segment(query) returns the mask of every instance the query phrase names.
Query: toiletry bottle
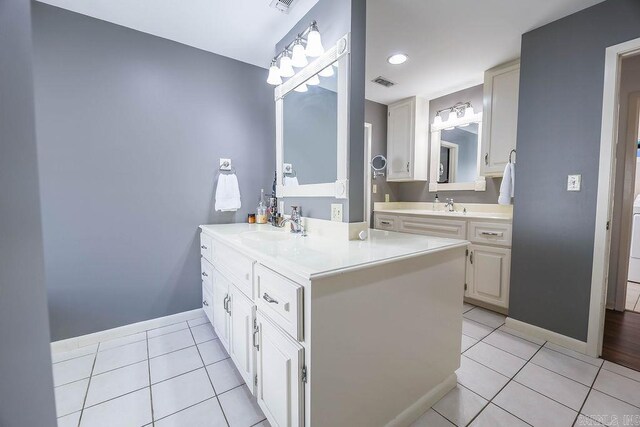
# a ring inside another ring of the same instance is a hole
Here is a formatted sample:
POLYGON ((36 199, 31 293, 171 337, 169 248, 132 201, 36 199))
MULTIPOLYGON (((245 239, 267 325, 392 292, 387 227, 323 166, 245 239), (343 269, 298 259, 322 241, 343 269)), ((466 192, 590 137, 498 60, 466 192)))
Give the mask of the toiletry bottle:
POLYGON ((432 210, 436 211, 436 204, 440 202, 439 201, 438 195, 436 192, 435 197, 432 207, 432 210))
POLYGON ((261 192, 261 196, 256 211, 256 223, 261 224, 266 224, 267 222, 267 209, 264 203, 264 189, 262 189, 261 192))

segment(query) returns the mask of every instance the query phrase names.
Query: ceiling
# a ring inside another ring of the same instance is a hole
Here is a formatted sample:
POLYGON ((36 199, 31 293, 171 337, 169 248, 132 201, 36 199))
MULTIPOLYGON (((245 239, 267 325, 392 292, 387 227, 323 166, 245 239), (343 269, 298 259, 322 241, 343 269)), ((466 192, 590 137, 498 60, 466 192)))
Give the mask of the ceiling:
POLYGON ((385 104, 416 95, 431 99, 482 83, 484 71, 495 66, 519 57, 521 37, 523 33, 598 3, 603 0, 461 0, 451 1, 429 0, 367 0, 367 27, 366 98, 385 104), (409 60, 403 64, 394 66, 387 63, 387 57, 398 52, 409 54, 409 60), (387 89, 370 81, 381 75, 397 85, 387 89))
POLYGON ((56 6, 143 32, 175 41, 261 67, 267 68, 275 50, 275 46, 304 15, 316 4, 319 0, 297 0, 288 15, 269 7, 272 0, 77 0, 38 0, 44 3, 56 6))

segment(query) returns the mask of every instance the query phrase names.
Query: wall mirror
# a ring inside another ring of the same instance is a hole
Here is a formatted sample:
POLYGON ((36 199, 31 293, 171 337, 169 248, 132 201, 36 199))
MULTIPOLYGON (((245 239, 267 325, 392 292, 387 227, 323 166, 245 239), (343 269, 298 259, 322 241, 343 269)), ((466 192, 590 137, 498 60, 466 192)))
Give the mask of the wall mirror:
POLYGON ((347 198, 348 182, 347 178, 348 122, 348 68, 349 40, 348 35, 339 40, 334 46, 288 80, 275 89, 276 119, 277 197, 326 197, 347 198))
POLYGON ((484 177, 480 176, 480 168, 481 154, 480 147, 482 131, 482 113, 474 113, 470 103, 465 103, 451 108, 447 120, 443 122, 441 117, 442 111, 437 112, 436 118, 431 126, 431 138, 430 175, 429 191, 433 192, 438 191, 465 190, 485 191, 486 185, 484 177))

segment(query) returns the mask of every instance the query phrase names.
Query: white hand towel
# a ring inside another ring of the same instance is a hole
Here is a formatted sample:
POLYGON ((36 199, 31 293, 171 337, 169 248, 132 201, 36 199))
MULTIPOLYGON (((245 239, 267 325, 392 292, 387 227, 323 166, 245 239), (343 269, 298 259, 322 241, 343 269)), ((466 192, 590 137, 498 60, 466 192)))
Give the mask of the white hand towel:
POLYGON ((215 210, 224 212, 231 211, 237 211, 241 206, 241 201, 238 181, 236 175, 232 173, 233 174, 220 174, 218 178, 215 197, 215 210))
POLYGON ((502 205, 507 205, 511 204, 511 200, 514 195, 515 175, 515 165, 512 163, 508 163, 505 168, 502 181, 500 188, 500 193, 498 203, 502 205))
POLYGON ((284 186, 295 186, 299 185, 299 183, 297 177, 298 176, 285 176, 283 182, 284 186))

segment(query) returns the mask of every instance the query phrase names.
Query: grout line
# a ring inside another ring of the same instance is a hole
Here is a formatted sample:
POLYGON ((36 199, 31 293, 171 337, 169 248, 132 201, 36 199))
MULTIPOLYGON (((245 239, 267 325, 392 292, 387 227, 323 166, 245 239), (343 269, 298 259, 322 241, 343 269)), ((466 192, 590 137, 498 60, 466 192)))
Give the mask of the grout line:
MULTIPOLYGON (((86 409, 95 407, 107 402, 126 396, 133 393, 138 392, 145 389, 145 388, 149 388, 149 386, 145 386, 143 387, 129 391, 120 395, 112 397, 103 401, 94 404, 86 407, 86 409)), ((152 424, 150 423, 149 423, 145 425, 152 424)))
MULTIPOLYGON (((214 385, 207 369, 206 370, 206 365, 202 356, 199 348, 197 344, 196 343, 196 348, 203 364, 205 372, 209 380, 211 385, 214 392, 214 395, 217 401, 228 427, 230 425, 217 393, 214 385)), ((189 326, 189 331, 195 343, 195 338, 191 329, 191 326, 189 326)))
MULTIPOLYGON (((201 401, 195 403, 177 411, 163 416, 156 421, 158 421, 163 420, 174 415, 189 409, 206 402, 210 400, 215 399, 215 396, 213 396, 208 398, 201 401)), ((149 425, 151 424, 146 424, 149 425)))
MULTIPOLYGON (((601 362, 599 365, 595 365, 579 358, 565 353, 561 351, 559 351, 548 346, 546 345, 549 344, 553 344, 547 341, 544 345, 545 348, 549 350, 563 355, 579 361, 590 365, 598 368, 602 366, 604 363, 604 359, 598 358, 601 362)), ((564 347, 557 345, 560 347, 565 349, 569 351, 574 351, 564 347)))
MULTIPOLYGON (((573 425, 575 425, 585 405, 588 398, 592 391, 596 381, 602 369, 602 365, 601 365, 597 373, 592 382, 591 386, 588 391, 584 399, 582 404, 579 409, 575 419, 573 425)), ((592 418, 585 415, 585 416, 590 419, 592 418)))
POLYGON ((154 416, 153 399, 153 395, 151 385, 152 385, 151 378, 151 373, 149 353, 149 342, 148 331, 145 331, 146 343, 147 361, 148 371, 149 387, 149 391, 151 411, 151 425, 154 426, 155 424, 154 416))
POLYGON ((98 343, 98 346, 94 355, 94 359, 87 387, 80 412, 80 416, 78 422, 78 427, 80 426, 86 403, 93 373, 97 359, 97 355, 99 354, 99 350, 101 343, 98 343))

